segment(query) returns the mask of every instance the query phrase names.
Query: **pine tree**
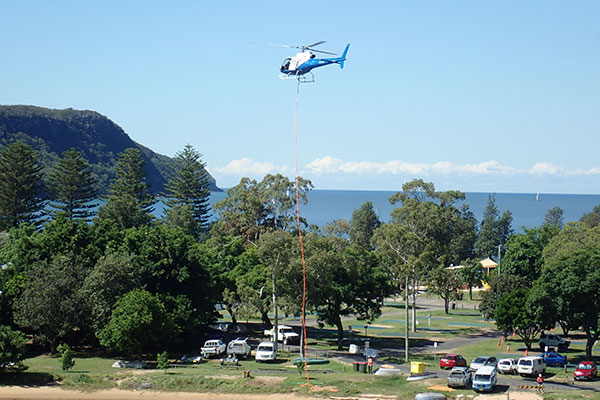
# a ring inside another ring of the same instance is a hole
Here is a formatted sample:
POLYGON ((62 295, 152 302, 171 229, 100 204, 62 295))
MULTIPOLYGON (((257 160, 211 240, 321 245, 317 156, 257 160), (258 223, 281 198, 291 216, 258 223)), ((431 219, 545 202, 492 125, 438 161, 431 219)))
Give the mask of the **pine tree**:
POLYGON ((40 164, 38 155, 29 145, 19 142, 15 142, 6 146, 0 154, 0 230, 7 230, 17 226, 21 223, 32 223, 39 222, 40 213, 44 206, 44 202, 41 198, 42 186, 42 168, 40 164))
POLYGON ((88 162, 82 153, 72 148, 62 153, 62 159, 57 163, 49 174, 47 188, 54 201, 49 204, 54 209, 49 212, 53 217, 63 213, 67 219, 87 219, 93 215, 91 209, 97 205, 91 203, 96 194, 94 187, 96 180, 92 173, 88 162))
POLYGON ((145 225, 150 223, 153 218, 153 205, 155 201, 149 192, 149 186, 145 180, 146 175, 145 166, 139 150, 133 148, 129 148, 119 154, 116 166, 116 177, 110 186, 106 204, 99 208, 97 216, 98 220, 112 220, 118 223, 124 229, 145 225))
POLYGON ((208 229, 211 208, 209 202, 210 195, 209 184, 209 176, 201 159, 201 154, 188 144, 184 149, 176 154, 176 169, 174 175, 168 182, 165 193, 167 210, 166 215, 167 223, 181 227, 189 233, 196 236, 208 229))

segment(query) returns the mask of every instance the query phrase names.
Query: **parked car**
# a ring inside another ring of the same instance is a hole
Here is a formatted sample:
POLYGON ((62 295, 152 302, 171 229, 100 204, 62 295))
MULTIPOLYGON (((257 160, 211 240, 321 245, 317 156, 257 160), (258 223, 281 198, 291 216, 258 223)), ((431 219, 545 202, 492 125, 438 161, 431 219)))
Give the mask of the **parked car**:
POLYGON ((580 380, 584 379, 589 380, 593 380, 597 375, 597 364, 593 361, 582 361, 577 367, 574 372, 574 380, 580 380))
POLYGON ((517 366, 517 371, 520 375, 525 376, 536 376, 541 373, 544 374, 546 367, 546 363, 544 357, 534 356, 527 356, 519 359, 517 366))
POLYGON ((497 370, 495 366, 487 365, 483 365, 478 368, 473 377, 472 388, 476 391, 482 391, 489 392, 493 391, 497 383, 497 370))
POLYGON ((539 346, 542 351, 546 351, 546 345, 548 349, 553 348, 560 350, 564 350, 568 348, 571 342, 562 338, 558 335, 551 333, 546 333, 542 332, 538 341, 539 346))
POLYGON ((274 343, 270 341, 264 341, 258 344, 255 355, 255 360, 258 362, 268 361, 272 361, 276 359, 276 353, 274 349, 274 343))
POLYGON ((547 366, 560 367, 564 367, 567 363, 567 357, 559 354, 555 352, 547 352, 542 354, 539 356, 544 358, 547 366))
POLYGON ((468 368, 464 367, 453 367, 447 379, 447 383, 448 387, 462 387, 467 388, 472 382, 472 375, 468 368))
POLYGON ((204 345, 201 349, 202 357, 207 358, 213 356, 219 356, 226 352, 226 345, 219 339, 212 339, 206 341, 204 345))
POLYGON ((274 334, 274 328, 264 331, 264 335, 270 337, 275 342, 275 335, 277 337, 279 342, 283 342, 285 344, 298 344, 299 342, 300 336, 295 332, 291 326, 283 325, 278 325, 278 330, 277 328, 278 334, 276 335, 274 334))
POLYGON ((228 343, 227 348, 227 352, 228 356, 235 356, 239 358, 246 358, 250 355, 251 351, 251 347, 247 342, 247 338, 236 338, 228 343))
POLYGON ((513 358, 505 358, 499 360, 497 365, 498 373, 505 374, 516 374, 517 372, 517 360, 513 358))
POLYGON ((447 354, 441 358, 440 361, 440 368, 445 369, 447 368, 450 369, 454 367, 466 367, 467 365, 467 361, 461 355, 451 354, 447 354))
POLYGON ((498 361, 495 357, 491 356, 480 356, 473 360, 470 364, 470 369, 474 371, 477 371, 480 367, 485 366, 490 366, 494 367, 497 365, 498 361))

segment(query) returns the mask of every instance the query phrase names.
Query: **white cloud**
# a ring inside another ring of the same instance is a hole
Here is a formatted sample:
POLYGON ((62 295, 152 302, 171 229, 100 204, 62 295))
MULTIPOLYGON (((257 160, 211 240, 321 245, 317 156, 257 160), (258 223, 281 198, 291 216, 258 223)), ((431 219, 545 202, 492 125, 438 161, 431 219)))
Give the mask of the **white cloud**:
POLYGON ((535 174, 556 175, 561 175, 565 172, 563 168, 554 164, 547 162, 542 162, 540 163, 535 163, 529 171, 529 173, 535 174))
POLYGON ((292 172, 289 167, 279 166, 269 162, 256 162, 245 157, 241 159, 231 161, 230 163, 223 167, 210 168, 209 170, 210 174, 214 173, 222 175, 245 176, 263 176, 267 174, 273 174, 277 173, 288 174, 292 172))
POLYGON ((448 161, 440 161, 434 164, 416 163, 409 163, 397 160, 385 162, 369 162, 365 161, 353 162, 345 162, 339 159, 328 156, 314 160, 305 167, 307 171, 317 175, 335 173, 366 174, 390 174, 394 175, 409 174, 427 175, 432 174, 512 174, 517 171, 513 168, 502 165, 496 161, 492 161, 476 164, 454 164, 448 161))
MULTIPOLYGON (((399 160, 393 160, 381 162, 371 161, 347 161, 327 155, 312 161, 300 168, 300 175, 312 181, 318 188, 341 189, 385 190, 399 188, 402 183, 415 178, 422 178, 436 183, 439 188, 453 188, 465 191, 493 191, 520 192, 589 193, 596 192, 600 186, 600 166, 587 169, 568 169, 550 162, 538 162, 529 167, 517 168, 492 160, 474 164, 443 161, 432 163, 412 163, 399 160)), ((209 168, 209 172, 214 176, 221 187, 230 187, 238 183, 242 176, 260 180, 267 174, 280 173, 291 178, 295 175, 295 168, 272 163, 255 161, 245 157, 232 161, 223 167, 209 168)))

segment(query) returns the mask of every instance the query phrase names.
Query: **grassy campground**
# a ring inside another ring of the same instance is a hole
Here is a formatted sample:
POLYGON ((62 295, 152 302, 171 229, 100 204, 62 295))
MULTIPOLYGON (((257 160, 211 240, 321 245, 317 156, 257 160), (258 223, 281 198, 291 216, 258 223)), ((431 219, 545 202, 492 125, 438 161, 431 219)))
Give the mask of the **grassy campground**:
MULTIPOLYGON (((418 392, 432 391, 431 386, 445 387, 447 373, 439 370, 439 357, 446 352, 457 352, 469 361, 480 355, 493 355, 499 358, 524 356, 524 344, 513 337, 498 346, 499 335, 494 331, 494 325, 482 319, 470 302, 461 302, 448 316, 441 310, 418 310, 418 332, 411 335, 411 361, 426 362, 428 371, 438 372, 438 378, 411 382, 406 382, 406 376, 371 376, 354 371, 346 353, 336 353, 336 331, 331 327, 312 327, 309 331, 309 356, 331 357, 329 364, 309 366, 309 375, 312 388, 307 388, 307 377, 292 364, 298 354, 280 353, 276 362, 271 364, 257 363, 252 359, 240 361, 242 367, 221 367, 217 359, 191 365, 177 365, 176 360, 180 355, 171 355, 172 368, 165 370, 151 369, 135 370, 110 367, 116 359, 95 356, 79 352, 75 353, 75 367, 69 372, 62 372, 60 360, 44 354, 24 360, 29 369, 24 373, 2 376, 0 384, 31 384, 56 381, 65 389, 89 391, 113 388, 129 390, 150 390, 194 392, 247 393, 302 393, 315 395, 350 396, 362 394, 377 394, 395 396, 399 399, 413 399, 418 392), (438 343, 439 354, 432 353, 434 342, 438 343), (243 371, 250 371, 251 378, 242 378, 243 371)), ((368 326, 365 338, 364 322, 351 320, 345 321, 345 326, 353 325, 352 342, 364 346, 364 341, 369 340, 370 346, 383 352, 377 364, 399 364, 406 372, 409 368, 404 361, 404 308, 398 304, 391 303, 386 305, 381 317, 368 326)), ((600 399, 600 382, 585 385, 586 390, 571 390, 547 392, 546 399, 600 399)), ((573 369, 548 368, 547 381, 570 385, 573 380, 573 369)), ((576 335, 567 355, 571 364, 583 358, 585 344, 582 338, 576 335)), ((451 399, 461 395, 474 395, 472 390, 445 391, 447 398, 451 399)), ((518 377, 509 377, 513 388, 519 385, 532 385, 533 381, 518 377)), ((248 335, 261 337, 258 328, 248 335)), ((507 386, 499 388, 500 392, 507 390, 507 386)))

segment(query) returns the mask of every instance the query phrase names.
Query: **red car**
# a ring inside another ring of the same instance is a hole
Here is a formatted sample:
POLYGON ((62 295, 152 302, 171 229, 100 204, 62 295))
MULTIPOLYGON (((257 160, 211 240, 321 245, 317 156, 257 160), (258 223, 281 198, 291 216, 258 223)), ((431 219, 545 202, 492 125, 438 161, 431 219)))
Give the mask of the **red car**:
POLYGON ((440 359, 440 368, 445 369, 447 368, 450 369, 454 367, 466 367, 467 363, 465 359, 460 355, 452 354, 448 354, 446 355, 440 359))
POLYGON ((574 379, 577 380, 587 379, 588 380, 593 380, 597 375, 597 367, 595 361, 582 361, 577 367, 574 372, 574 379))

